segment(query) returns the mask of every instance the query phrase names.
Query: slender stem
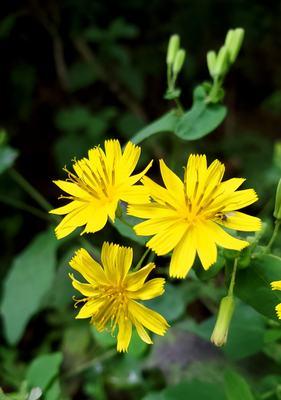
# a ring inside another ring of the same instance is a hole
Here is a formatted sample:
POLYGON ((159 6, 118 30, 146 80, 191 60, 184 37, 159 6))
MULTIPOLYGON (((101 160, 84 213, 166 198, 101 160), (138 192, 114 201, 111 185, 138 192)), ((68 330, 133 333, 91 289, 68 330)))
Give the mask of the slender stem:
POLYGON ((94 366, 94 365, 102 362, 116 355, 116 350, 114 349, 112 349, 104 353, 92 360, 86 362, 77 367, 71 371, 67 372, 63 377, 63 378, 68 379, 74 376, 75 375, 79 374, 85 370, 89 369, 89 368, 94 366))
POLYGON ((238 258, 235 258, 234 263, 233 269, 232 272, 231 279, 228 291, 228 296, 233 296, 233 290, 234 288, 236 275, 238 262, 238 258))
POLYGON ((135 271, 139 270, 142 265, 143 262, 146 257, 150 251, 150 250, 148 247, 146 250, 139 261, 134 269, 134 271, 135 271))
POLYGON ((180 116, 184 114, 184 109, 179 99, 180 98, 175 98, 174 100, 176 104, 178 112, 180 116))
POLYGON ((52 208, 51 204, 42 196, 40 192, 36 189, 18 172, 14 169, 10 169, 10 175, 17 183, 20 186, 45 210, 48 211, 52 208))
POLYGON ((280 227, 281 221, 281 220, 276 220, 275 223, 275 225, 271 238, 268 243, 265 249, 266 252, 269 252, 276 238, 280 227))
POLYGON ((15 208, 26 211, 30 213, 39 218, 50 221, 50 219, 48 215, 40 210, 34 207, 28 205, 20 201, 16 200, 12 198, 8 198, 0 195, 0 202, 15 208))

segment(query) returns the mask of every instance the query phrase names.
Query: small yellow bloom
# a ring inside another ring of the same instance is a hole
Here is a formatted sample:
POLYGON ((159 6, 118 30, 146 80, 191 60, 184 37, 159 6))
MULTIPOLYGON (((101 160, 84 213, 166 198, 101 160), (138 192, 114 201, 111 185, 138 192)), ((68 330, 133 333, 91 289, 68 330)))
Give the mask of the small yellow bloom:
MULTIPOLYGON (((271 286, 272 290, 280 290, 281 292, 281 280, 279 281, 275 281, 271 282, 271 286)), ((278 318, 281 319, 281 303, 279 303, 275 308, 278 318)))
POLYGON ((170 267, 170 276, 178 278, 184 278, 192 266, 197 252, 204 269, 208 269, 217 260, 217 245, 228 249, 241 250, 250 243, 246 241, 237 239, 226 232, 220 226, 243 231, 258 231, 262 225, 260 219, 243 213, 236 210, 247 206, 257 201, 258 197, 253 189, 235 190, 246 180, 241 178, 233 178, 222 182, 225 168, 223 164, 216 159, 208 168, 205 155, 191 155, 188 160, 183 183, 165 164, 164 160, 160 160, 160 169, 165 188, 157 184, 148 177, 142 178, 142 183, 150 192, 153 202, 149 204, 137 205, 129 205, 128 214, 141 218, 149 219, 133 227, 138 235, 155 235, 145 244, 159 255, 164 255, 173 250, 170 267))
POLYGON ((73 167, 75 174, 68 171, 68 179, 65 181, 59 180, 54 182, 58 187, 69 195, 60 197, 72 200, 67 204, 51 211, 52 214, 66 215, 57 227, 55 231, 58 239, 65 237, 72 232, 78 227, 86 225, 83 233, 95 232, 101 230, 106 223, 109 216, 114 223, 117 206, 120 200, 134 204, 138 204, 147 202, 149 197, 145 188, 141 185, 134 185, 140 180, 150 167, 152 162, 139 174, 132 175, 140 156, 141 149, 130 142, 126 145, 123 154, 118 140, 107 140, 105 143, 105 152, 99 146, 89 150, 88 157, 74 163, 73 167))
POLYGON ((118 352, 123 352, 127 351, 130 341, 132 332, 132 325, 136 326, 137 333, 144 342, 151 344, 152 341, 145 328, 159 335, 164 335, 169 325, 165 319, 158 313, 137 302, 136 300, 148 300, 163 294, 165 281, 163 278, 155 278, 149 281, 145 282, 148 275, 155 266, 152 262, 135 272, 129 272, 132 262, 133 256, 133 252, 132 248, 127 248, 115 244, 111 244, 104 242, 101 253, 101 262, 102 266, 93 259, 86 250, 82 249, 78 250, 70 263, 71 267, 79 272, 85 279, 88 283, 82 283, 78 281, 70 274, 74 288, 81 292, 86 297, 78 302, 84 301, 85 303, 75 318, 91 318, 91 322, 96 328, 100 332, 107 328, 109 328, 113 334, 118 324, 117 347, 118 352))

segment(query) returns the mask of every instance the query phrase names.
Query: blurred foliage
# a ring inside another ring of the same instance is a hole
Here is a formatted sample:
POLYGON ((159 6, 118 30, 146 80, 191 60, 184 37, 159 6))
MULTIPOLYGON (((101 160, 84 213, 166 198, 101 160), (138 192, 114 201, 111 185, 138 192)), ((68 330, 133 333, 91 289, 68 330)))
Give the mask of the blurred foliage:
MULTIPOLYGON (((230 252, 221 255, 213 269, 203 272, 198 265, 184 282, 175 281, 168 283, 165 296, 149 302, 152 307, 163 314, 173 326, 164 338, 154 337, 154 346, 147 346, 134 334, 128 354, 115 354, 115 339, 106 333, 99 334, 85 321, 75 321, 72 297, 74 293, 68 277, 68 263, 74 251, 82 245, 99 257, 98 250, 104 238, 118 239, 121 233, 126 245, 134 246, 135 262, 140 259, 145 238, 134 235, 130 227, 133 218, 127 217, 88 243, 73 236, 57 243, 49 228, 51 220, 47 213, 48 206, 40 195, 55 204, 57 193, 51 183, 73 159, 83 157, 89 148, 102 143, 105 138, 117 137, 124 144, 129 138, 143 146, 142 165, 152 158, 165 157, 168 165, 180 174, 188 152, 206 152, 211 159, 218 158, 225 162, 228 176, 246 176, 248 187, 255 187, 261 200, 250 210, 265 220, 264 243, 268 241, 272 227, 275 188, 281 173, 280 126, 281 96, 280 84, 281 2, 250 0, 212 1, 179 0, 169 4, 157 0, 147 4, 142 0, 107 2, 64 0, 60 2, 31 0, 27 2, 16 1, 3 4, 0 23, 1 130, 0 135, 1 269, 0 400, 140 399, 147 400, 242 400, 281 400, 281 328, 275 317, 274 307, 280 300, 280 293, 270 291, 269 281, 280 279, 281 235, 276 238, 273 255, 260 255, 248 269, 246 253, 240 260, 236 291, 237 303, 227 345, 216 350, 209 342, 220 298, 224 295, 222 270, 233 256, 230 252), (244 46, 224 85, 225 103, 209 104, 205 102, 208 74, 205 56, 209 49, 218 49, 228 28, 242 26, 246 33, 244 46), (165 54, 168 37, 175 32, 179 33, 187 55, 179 82, 186 111, 181 117, 164 97, 166 87, 165 54), (39 191, 33 192, 24 180, 15 179, 14 167, 39 191)), ((157 258, 155 275, 164 275, 168 269, 164 258, 157 258)))

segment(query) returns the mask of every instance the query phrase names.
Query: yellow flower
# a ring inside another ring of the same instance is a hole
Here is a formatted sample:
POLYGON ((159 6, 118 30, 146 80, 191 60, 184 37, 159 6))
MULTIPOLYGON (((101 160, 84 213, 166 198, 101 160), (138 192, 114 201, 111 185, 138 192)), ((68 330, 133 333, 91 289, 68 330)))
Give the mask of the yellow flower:
POLYGON ((118 140, 107 140, 105 143, 105 152, 99 146, 88 151, 88 158, 84 158, 74 163, 73 167, 75 174, 68 171, 68 179, 65 181, 59 180, 53 182, 61 189, 69 195, 60 197, 72 200, 67 204, 51 211, 51 214, 66 215, 55 229, 58 240, 73 232, 78 227, 86 225, 84 231, 80 234, 99 231, 104 227, 109 216, 114 223, 115 215, 119 200, 138 204, 147 202, 149 198, 146 189, 141 185, 134 185, 140 180, 150 167, 152 162, 139 174, 132 175, 140 156, 141 149, 130 142, 126 145, 123 154, 118 140))
POLYGON ((225 168, 223 164, 216 160, 207 168, 206 155, 191 155, 188 160, 183 183, 165 164, 164 160, 160 160, 160 170, 166 188, 157 184, 147 177, 142 178, 142 183, 150 192, 153 202, 149 204, 137 205, 129 205, 127 214, 148 220, 140 223, 134 227, 137 235, 155 235, 145 245, 155 251, 157 255, 164 255, 173 250, 170 267, 170 277, 184 278, 192 266, 197 252, 204 269, 208 269, 217 260, 217 245, 229 249, 240 250, 247 246, 248 242, 232 237, 219 226, 244 231, 258 231, 261 226, 261 219, 236 211, 251 204, 258 199, 254 189, 236 190, 245 180, 240 178, 233 178, 221 183, 225 168))
MULTIPOLYGON (((271 282, 272 291, 273 290, 281 290, 281 280, 279 281, 275 281, 271 282)), ((278 318, 281 319, 281 303, 279 303, 275 308, 278 318)))
POLYGON ((101 253, 101 262, 102 266, 93 259, 86 250, 82 249, 78 250, 69 265, 79 272, 85 279, 88 283, 82 283, 78 281, 70 274, 73 286, 86 297, 78 302, 85 301, 76 318, 91 318, 91 322, 99 332, 109 328, 113 334, 118 324, 117 346, 117 350, 121 352, 127 351, 130 342, 132 331, 132 325, 136 326, 137 333, 144 342, 151 344, 152 341, 145 328, 159 335, 164 335, 169 325, 161 315, 139 303, 135 300, 148 300, 163 294, 165 281, 163 278, 156 278, 146 282, 145 281, 148 275, 155 266, 152 262, 135 272, 129 272, 132 262, 133 256, 133 252, 132 248, 127 248, 115 244, 111 244, 104 242, 101 253))

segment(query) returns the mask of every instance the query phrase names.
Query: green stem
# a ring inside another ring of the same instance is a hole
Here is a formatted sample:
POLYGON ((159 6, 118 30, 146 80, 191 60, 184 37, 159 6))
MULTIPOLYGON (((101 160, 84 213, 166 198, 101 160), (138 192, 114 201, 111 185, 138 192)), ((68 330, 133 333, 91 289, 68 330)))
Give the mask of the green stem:
POLYGON ((209 93, 209 94, 206 99, 206 103, 212 103, 214 102, 214 98, 217 94, 219 90, 221 87, 222 83, 222 79, 219 79, 216 77, 213 82, 213 84, 209 93))
POLYGON ((115 354, 116 356, 116 350, 114 349, 112 349, 104 353, 92 360, 86 362, 77 367, 71 371, 70 371, 63 376, 64 379, 68 379, 94 366, 95 364, 100 363, 106 360, 112 358, 115 354))
POLYGON ((175 98, 174 100, 176 104, 177 108, 177 110, 180 116, 182 116, 184 113, 184 109, 179 99, 180 98, 175 98))
POLYGON ((271 238, 268 243, 265 249, 266 252, 269 252, 276 238, 280 227, 281 221, 281 220, 276 220, 275 223, 275 225, 271 238))
POLYGON ((40 210, 39 210, 36 208, 28 205, 20 201, 16 200, 12 198, 6 198, 5 196, 1 196, 0 194, 0 202, 15 208, 26 211, 30 213, 39 218, 50 221, 50 219, 48 215, 40 210))
POLYGON ((50 203, 42 196, 40 192, 36 189, 18 172, 14 169, 10 169, 10 176, 14 179, 16 183, 30 195, 44 210, 48 211, 53 208, 52 207, 50 203))
POLYGON ((134 271, 136 271, 140 269, 144 260, 150 251, 150 250, 148 247, 146 250, 139 261, 134 269, 134 271))
POLYGON ((233 290, 234 288, 236 275, 238 262, 238 258, 235 258, 234 263, 233 269, 232 272, 231 279, 228 291, 228 296, 233 296, 233 290))

